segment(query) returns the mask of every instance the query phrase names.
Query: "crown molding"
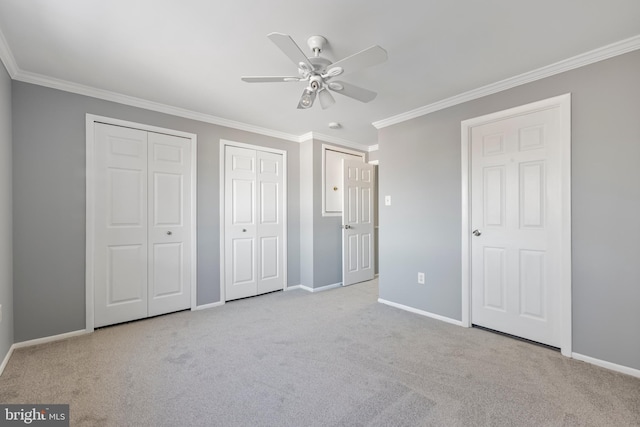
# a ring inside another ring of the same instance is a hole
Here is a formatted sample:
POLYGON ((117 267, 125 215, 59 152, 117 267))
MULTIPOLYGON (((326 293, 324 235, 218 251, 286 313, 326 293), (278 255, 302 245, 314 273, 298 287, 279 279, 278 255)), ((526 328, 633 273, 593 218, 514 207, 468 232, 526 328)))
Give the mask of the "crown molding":
POLYGON ((379 149, 379 144, 374 144, 376 145, 369 146, 369 147, 368 151, 371 152, 378 151, 379 149))
POLYGON ((450 97, 388 118, 373 122, 374 127, 380 129, 444 109, 522 85, 604 60, 636 50, 640 49, 640 34, 608 45, 537 69, 450 97))
POLYGON ((77 94, 162 113, 217 125, 281 139, 299 143, 312 139, 319 139, 364 151, 368 151, 370 147, 349 140, 311 132, 300 135, 291 134, 279 131, 219 117, 151 101, 114 92, 104 90, 34 73, 19 70, 13 78, 16 80, 77 94))
POLYGON ((314 139, 320 140, 324 142, 331 143, 358 150, 366 152, 370 151, 369 146, 358 143, 348 140, 337 137, 322 134, 315 132, 309 132, 300 136, 299 142, 303 143, 302 142, 314 139))
POLYGON ((314 132, 308 132, 304 134, 299 136, 299 141, 297 141, 301 143, 312 140, 314 138, 313 133, 314 132))
POLYGON ((227 119, 143 99, 79 84, 30 72, 19 70, 13 79, 20 81, 78 94, 117 103, 190 119, 268 136, 295 142, 299 142, 300 136, 227 119))
POLYGON ((108 101, 198 121, 272 137, 299 143, 312 139, 317 139, 357 149, 363 151, 370 151, 368 146, 344 139, 310 132, 301 135, 297 135, 236 121, 173 106, 101 89, 22 70, 18 66, 1 29, 0 31, 0 58, 11 78, 15 80, 108 101))
POLYGON ((0 29, 0 60, 4 65, 10 77, 13 79, 18 72, 19 68, 18 69, 17 64, 4 35, 0 29))

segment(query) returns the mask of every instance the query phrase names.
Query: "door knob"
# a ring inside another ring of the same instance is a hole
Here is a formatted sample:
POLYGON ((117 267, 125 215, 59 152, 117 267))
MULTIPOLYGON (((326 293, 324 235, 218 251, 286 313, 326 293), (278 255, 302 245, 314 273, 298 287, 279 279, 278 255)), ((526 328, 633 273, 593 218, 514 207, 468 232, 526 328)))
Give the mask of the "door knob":
POLYGON ((242 229, 242 232, 246 232, 247 230, 246 229, 242 229))
POLYGON ((171 231, 167 231, 166 234, 168 235, 172 235, 172 232, 171 231))
POLYGON ((480 233, 479 230, 478 231, 477 229, 473 231, 473 233, 475 236, 479 236, 481 235, 481 231, 480 233))

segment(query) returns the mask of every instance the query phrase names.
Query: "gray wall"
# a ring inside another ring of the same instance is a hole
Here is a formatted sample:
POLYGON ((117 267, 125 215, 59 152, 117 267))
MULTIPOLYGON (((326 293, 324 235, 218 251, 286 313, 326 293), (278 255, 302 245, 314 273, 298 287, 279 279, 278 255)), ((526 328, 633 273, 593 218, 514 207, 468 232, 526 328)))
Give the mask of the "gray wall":
POLYGON ((392 195, 392 206, 380 206, 380 298, 455 319, 461 320, 461 163, 460 121, 478 116, 570 92, 572 96, 572 266, 573 352, 640 370, 640 310, 637 305, 640 300, 640 162, 640 50, 440 111, 380 130, 380 201, 387 195, 392 195), (417 271, 426 271, 427 286, 417 285, 417 271))
POLYGON ((314 236, 314 288, 340 283, 342 279, 342 233, 340 228, 342 221, 341 216, 322 216, 322 188, 324 184, 322 180, 322 145, 326 144, 339 147, 319 140, 314 140, 313 151, 313 176, 314 198, 314 226, 313 230, 314 236))
POLYGON ((197 211, 198 261, 197 284, 199 305, 219 301, 219 140, 224 139, 288 150, 288 284, 300 284, 300 260, 299 143, 292 142, 141 109, 20 82, 13 81, 13 120, 14 270, 15 342, 84 329, 85 322, 85 114, 89 113, 193 133, 198 136, 197 187, 198 202, 197 211))
POLYGON ((300 221, 300 228, 301 242, 300 246, 301 258, 300 271, 301 285, 312 288, 314 283, 314 251, 313 247, 314 243, 314 194, 313 151, 313 139, 301 143, 300 151, 300 200, 301 204, 300 221))
POLYGON ((0 325, 0 362, 4 359, 13 343, 13 304, 12 241, 12 158, 11 95, 11 80, 4 67, 0 61, 0 303, 2 307, 2 317, 0 325))

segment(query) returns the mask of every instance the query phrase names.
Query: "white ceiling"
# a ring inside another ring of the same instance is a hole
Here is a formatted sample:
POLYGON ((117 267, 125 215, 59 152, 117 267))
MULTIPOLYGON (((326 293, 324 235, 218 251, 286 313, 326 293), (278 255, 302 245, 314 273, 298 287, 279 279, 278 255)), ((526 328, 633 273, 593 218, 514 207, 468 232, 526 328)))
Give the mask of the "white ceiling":
POLYGON ((31 81, 64 81, 164 104, 198 113, 298 136, 311 132, 366 145, 376 144, 378 134, 372 123, 635 36, 640 35, 640 0, 326 0, 313 2, 305 0, 1 0, 0 7, 0 55, 16 79, 31 81), (240 81, 241 75, 295 75, 296 67, 265 35, 274 31, 290 34, 307 54, 306 38, 314 34, 324 35, 330 43, 322 54, 334 62, 377 43, 388 51, 389 62, 339 78, 380 93, 369 105, 336 94, 336 104, 325 111, 317 104, 310 110, 296 110, 304 82, 251 84, 240 81), (328 129, 328 122, 339 121, 344 127, 339 130, 328 129))

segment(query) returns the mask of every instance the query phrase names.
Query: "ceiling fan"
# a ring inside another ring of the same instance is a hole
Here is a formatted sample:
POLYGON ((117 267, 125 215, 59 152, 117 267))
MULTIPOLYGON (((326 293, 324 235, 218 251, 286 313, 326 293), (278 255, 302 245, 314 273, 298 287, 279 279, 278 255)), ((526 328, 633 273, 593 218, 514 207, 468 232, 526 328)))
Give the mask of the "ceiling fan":
POLYGON ((271 82, 308 82, 308 86, 304 90, 298 104, 298 109, 311 108, 317 95, 322 108, 325 109, 334 104, 335 100, 329 91, 330 90, 365 103, 371 101, 376 97, 377 93, 343 81, 332 81, 333 78, 343 74, 358 71, 364 68, 381 63, 387 60, 387 52, 379 46, 375 45, 334 63, 319 55, 327 41, 323 36, 311 36, 306 42, 313 53, 313 57, 307 57, 300 48, 289 35, 275 32, 269 34, 268 38, 282 50, 285 55, 295 63, 298 68, 298 76, 245 76, 240 79, 246 82, 254 83, 271 82))

